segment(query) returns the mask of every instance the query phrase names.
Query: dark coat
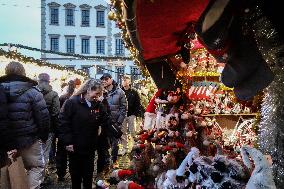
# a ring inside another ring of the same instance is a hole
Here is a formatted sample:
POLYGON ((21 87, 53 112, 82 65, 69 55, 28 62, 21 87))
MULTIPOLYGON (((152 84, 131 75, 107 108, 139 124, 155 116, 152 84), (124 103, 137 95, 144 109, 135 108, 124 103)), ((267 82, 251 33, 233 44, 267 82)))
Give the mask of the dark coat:
POLYGON ((9 75, 0 77, 0 82, 4 87, 8 102, 8 112, 9 124, 7 130, 7 149, 19 149, 27 147, 33 144, 37 139, 41 139, 42 141, 46 141, 48 137, 50 119, 48 110, 46 104, 40 91, 36 88, 37 82, 34 81, 26 77, 17 75, 9 75))
POLYGON ((127 102, 126 97, 124 91, 116 84, 118 83, 113 82, 113 88, 112 90, 108 92, 107 100, 110 108, 111 114, 111 118, 113 123, 116 124, 121 125, 123 122, 126 116, 127 110, 127 102))
POLYGON ((110 124, 110 120, 108 115, 104 106, 101 102, 92 102, 91 108, 88 106, 84 98, 80 96, 73 96, 67 100, 64 104, 61 110, 59 117, 60 122, 59 131, 59 138, 65 146, 73 144, 75 153, 86 154, 90 154, 94 153, 97 145, 98 139, 98 130, 99 126, 105 127, 110 124))
POLYGON ((49 112, 51 121, 50 122, 50 131, 54 133, 56 129, 58 126, 58 118, 60 110, 60 103, 58 93, 52 90, 52 87, 47 83, 43 82, 38 85, 38 87, 43 95, 45 101, 49 112))
POLYGON ((0 87, 0 151, 3 151, 5 147, 4 145, 6 142, 5 138, 6 138, 7 133, 8 121, 8 107, 6 95, 4 89, 4 88, 1 84, 0 87))
POLYGON ((65 101, 69 99, 72 95, 67 93, 62 95, 59 97, 60 105, 60 107, 62 107, 65 101))
POLYGON ((141 116, 141 106, 140 97, 136 89, 131 88, 127 90, 126 90, 123 88, 122 88, 125 93, 127 100, 128 107, 127 116, 135 115, 136 116, 141 116))

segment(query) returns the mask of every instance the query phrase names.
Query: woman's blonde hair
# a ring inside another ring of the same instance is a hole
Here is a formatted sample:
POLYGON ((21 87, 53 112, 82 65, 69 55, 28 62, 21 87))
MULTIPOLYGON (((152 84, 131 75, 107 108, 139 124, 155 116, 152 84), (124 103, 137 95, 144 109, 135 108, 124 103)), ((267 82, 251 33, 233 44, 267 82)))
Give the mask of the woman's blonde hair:
POLYGON ((24 66, 21 63, 13 61, 11 62, 6 66, 5 70, 5 74, 8 75, 14 74, 17 75, 26 76, 25 70, 24 66))
POLYGON ((103 88, 101 82, 99 80, 93 79, 89 79, 83 83, 80 87, 74 94, 74 96, 78 96, 86 94, 88 90, 89 91, 91 90, 93 91, 98 89, 102 91, 103 88))

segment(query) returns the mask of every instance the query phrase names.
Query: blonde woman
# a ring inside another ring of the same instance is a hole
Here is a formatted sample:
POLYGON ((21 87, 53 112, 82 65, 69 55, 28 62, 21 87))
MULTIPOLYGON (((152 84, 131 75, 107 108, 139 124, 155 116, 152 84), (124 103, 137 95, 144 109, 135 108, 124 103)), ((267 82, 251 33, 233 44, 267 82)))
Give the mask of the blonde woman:
POLYGON ((60 116, 59 137, 65 146, 69 156, 69 166, 72 183, 72 189, 81 189, 81 182, 83 182, 84 189, 92 189, 92 179, 94 168, 94 154, 97 146, 99 126, 103 127, 107 127, 110 122, 106 109, 100 100, 102 93, 102 87, 100 83, 93 79, 89 79, 84 83, 82 85, 74 95, 65 102, 61 110, 60 116))

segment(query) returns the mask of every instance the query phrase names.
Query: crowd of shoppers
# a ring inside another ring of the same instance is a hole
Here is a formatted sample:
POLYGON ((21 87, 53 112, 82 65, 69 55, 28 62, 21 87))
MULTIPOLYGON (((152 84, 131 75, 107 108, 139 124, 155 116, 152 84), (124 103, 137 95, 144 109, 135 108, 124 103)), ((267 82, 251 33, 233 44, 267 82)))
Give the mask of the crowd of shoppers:
POLYGON ((113 168, 118 168, 118 154, 124 155, 129 152, 127 142, 128 130, 133 138, 136 132, 135 123, 135 118, 140 115, 140 99, 137 91, 131 88, 131 80, 128 76, 123 77, 122 88, 115 82, 110 74, 106 73, 99 80, 93 79, 87 79, 78 89, 78 81, 70 80, 67 84, 65 93, 59 97, 57 93, 52 89, 50 76, 46 73, 39 74, 37 80, 33 80, 27 77, 23 65, 17 62, 10 62, 5 69, 5 75, 0 78, 0 166, 3 167, 7 164, 9 157, 22 157, 25 168, 27 172, 29 188, 40 188, 48 176, 48 164, 55 164, 59 183, 63 181, 67 171, 68 160, 69 162, 69 170, 71 177, 73 189, 80 189, 82 184, 85 189, 91 189, 92 185, 94 168, 95 163, 97 164, 97 171, 98 175, 106 174, 113 168), (95 153, 97 153, 97 163, 95 160, 95 153), (123 145, 119 151, 119 144, 123 145))

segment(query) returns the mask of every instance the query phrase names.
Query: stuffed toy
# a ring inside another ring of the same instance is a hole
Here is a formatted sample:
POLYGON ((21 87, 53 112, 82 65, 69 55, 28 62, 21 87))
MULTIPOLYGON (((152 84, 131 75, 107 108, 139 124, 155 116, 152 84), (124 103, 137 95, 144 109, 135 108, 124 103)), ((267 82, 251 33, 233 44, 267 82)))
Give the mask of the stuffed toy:
POLYGON ((103 180, 98 180, 96 184, 96 188, 99 189, 109 189, 110 184, 103 180))
POLYGON ((197 148, 193 147, 192 147, 190 151, 184 159, 177 170, 176 171, 176 175, 179 176, 184 176, 184 175, 186 171, 186 167, 191 165, 194 159, 197 159, 195 158, 199 157, 200 152, 197 148))
POLYGON ((251 174, 251 176, 246 186, 246 189, 257 189, 261 188, 270 189, 276 189, 276 186, 274 182, 271 167, 268 161, 264 155, 258 150, 254 148, 247 146, 245 146, 241 148, 241 153, 244 164, 245 164, 251 171, 253 166, 252 166, 249 158, 251 157, 251 158, 254 163, 254 168, 251 174))
POLYGON ((117 185, 117 189, 144 189, 144 187, 132 181, 127 181, 128 180, 124 181, 120 181, 117 185))
POLYGON ((147 130, 152 129, 154 128, 156 123, 156 119, 157 115, 156 114, 157 103, 156 102, 156 98, 159 98, 162 94, 164 90, 163 89, 159 89, 152 98, 149 103, 146 109, 144 116, 144 129, 147 130))

